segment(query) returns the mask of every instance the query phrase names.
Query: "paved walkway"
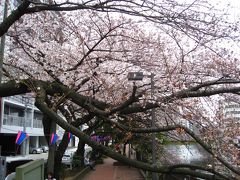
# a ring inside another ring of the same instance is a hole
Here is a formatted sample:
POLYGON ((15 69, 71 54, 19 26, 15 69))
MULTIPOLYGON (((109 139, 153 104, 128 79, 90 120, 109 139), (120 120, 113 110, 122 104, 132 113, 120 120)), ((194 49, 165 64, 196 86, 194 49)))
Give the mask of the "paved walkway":
POLYGON ((133 168, 128 166, 120 165, 115 165, 114 167, 113 163, 116 162, 116 161, 110 158, 106 158, 105 160, 104 158, 104 164, 102 164, 95 166, 96 170, 95 171, 91 171, 82 179, 85 180, 144 180, 144 179, 140 173, 136 168, 133 168))

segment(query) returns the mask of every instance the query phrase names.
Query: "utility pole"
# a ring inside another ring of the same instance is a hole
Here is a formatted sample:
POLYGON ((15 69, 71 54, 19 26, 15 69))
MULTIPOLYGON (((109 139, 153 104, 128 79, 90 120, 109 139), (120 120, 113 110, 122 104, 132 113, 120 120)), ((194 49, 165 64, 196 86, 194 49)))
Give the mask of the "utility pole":
MULTIPOLYGON (((26 132, 26 128, 27 116, 27 97, 23 97, 25 101, 24 104, 25 102, 24 116, 23 128, 23 132, 27 133, 26 132)), ((23 141, 22 148, 22 153, 24 157, 27 153, 26 152, 26 143, 27 139, 23 141)))
MULTIPOLYGON (((3 64, 4 56, 5 42, 6 36, 5 34, 1 37, 0 50, 0 83, 2 83, 3 73, 3 64)), ((5 0, 4 7, 3 20, 6 19, 8 10, 9 2, 9 0, 5 0)))
MULTIPOLYGON (((5 40, 6 36, 5 34, 1 37, 0 48, 0 84, 2 83, 3 69, 4 52, 5 46, 5 40)), ((3 19, 3 20, 6 19, 7 15, 8 8, 9 2, 9 0, 5 0, 4 6, 3 19)), ((2 114, 3 106, 3 100, 1 97, 0 101, 1 105, 0 103, 1 110, 0 108, 0 127, 2 126, 3 118, 3 112, 2 114)))
MULTIPOLYGON (((152 133, 152 161, 153 165, 156 165, 156 134, 154 133, 152 133)), ((151 98, 153 102, 154 99, 154 75, 152 72, 150 77, 151 81, 151 98)), ((155 128, 155 121, 156 117, 155 113, 155 109, 154 107, 151 111, 151 124, 152 128, 155 128)), ((158 174, 156 172, 152 172, 152 180, 158 180, 158 174)))
MULTIPOLYGON (((156 134, 154 133, 153 132, 151 136, 152 142, 152 162, 153 166, 156 166, 156 150, 157 152, 156 145, 156 134)), ((142 80, 144 76, 143 72, 129 72, 128 75, 128 80, 136 81, 140 81, 142 80)), ((153 102, 154 100, 154 73, 151 73, 151 75, 146 77, 151 78, 151 98, 153 102)), ((155 128, 155 121, 156 117, 155 113, 155 109, 154 107, 151 111, 151 127, 154 128, 155 128)), ((152 180, 158 180, 158 174, 156 172, 152 172, 152 180)))

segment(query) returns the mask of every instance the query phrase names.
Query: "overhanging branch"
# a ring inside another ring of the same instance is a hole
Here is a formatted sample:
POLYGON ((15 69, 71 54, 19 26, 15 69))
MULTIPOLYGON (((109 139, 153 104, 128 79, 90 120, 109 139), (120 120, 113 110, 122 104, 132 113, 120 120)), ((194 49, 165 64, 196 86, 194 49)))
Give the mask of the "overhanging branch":
MULTIPOLYGON (((182 168, 176 169, 172 169, 171 166, 155 166, 135 160, 129 159, 122 155, 113 151, 110 149, 96 142, 92 141, 91 141, 90 137, 85 134, 78 129, 72 126, 65 121, 53 111, 47 107, 46 103, 44 101, 44 97, 45 93, 44 92, 40 92, 38 97, 36 99, 36 106, 45 114, 46 114, 53 119, 51 120, 55 120, 57 124, 61 126, 64 129, 71 132, 80 139, 87 143, 88 145, 97 150, 105 155, 106 155, 121 162, 125 163, 131 166, 149 171, 157 172, 166 174, 168 173, 181 174, 190 175, 194 177, 198 177, 206 179, 212 179, 213 175, 211 174, 206 174, 201 172, 189 170, 190 169, 180 169, 182 168)), ((216 179, 222 179, 224 178, 216 176, 216 179)))
POLYGON ((28 0, 24 0, 21 4, 16 10, 12 11, 10 15, 5 19, 3 21, 0 25, 0 37, 5 34, 8 30, 13 24, 14 23, 22 16, 26 13, 26 9, 29 7, 30 3, 28 0))
POLYGON ((108 119, 109 122, 115 125, 119 128, 126 131, 134 133, 148 133, 165 132, 175 130, 176 130, 179 128, 189 135, 199 144, 209 153, 226 167, 236 174, 240 175, 240 170, 235 168, 221 157, 220 156, 216 156, 212 151, 210 146, 204 142, 192 131, 188 128, 182 125, 171 125, 163 127, 153 128, 134 128, 128 127, 122 124, 112 120, 108 119))

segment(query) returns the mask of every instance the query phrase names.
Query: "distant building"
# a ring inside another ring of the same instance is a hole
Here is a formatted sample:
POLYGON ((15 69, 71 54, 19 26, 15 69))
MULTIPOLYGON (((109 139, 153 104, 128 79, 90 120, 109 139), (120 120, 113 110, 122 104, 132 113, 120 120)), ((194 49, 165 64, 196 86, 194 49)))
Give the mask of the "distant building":
MULTIPOLYGON (((29 96, 25 95, 19 95, 15 96, 7 97, 1 99, 1 109, 0 134, 0 138, 1 154, 13 154, 17 153, 17 148, 15 144, 16 134, 17 136, 18 131, 26 131, 29 137, 26 141, 26 153, 29 154, 29 147, 38 147, 41 145, 46 145, 47 143, 44 136, 43 130, 42 119, 43 115, 34 105, 34 99, 29 96)), ((22 153, 23 150, 19 150, 18 153, 22 153)))
MULTIPOLYGON (((30 147, 48 146, 46 139, 44 135, 42 121, 43 115, 39 109, 34 106, 34 99, 29 95, 18 95, 2 98, 1 97, 0 120, 0 150, 1 154, 5 155, 24 154, 24 153, 29 154, 30 147), (16 136, 19 131, 25 131, 30 137, 26 140, 26 150, 23 150, 24 146, 22 144, 18 150, 17 146, 15 144, 16 136)), ((61 142, 62 137, 65 131, 57 125, 57 133, 59 137, 57 144, 61 142)), ((69 146, 74 146, 77 142, 78 138, 73 138, 69 146)))
POLYGON ((240 122, 240 105, 239 103, 231 102, 226 102, 224 103, 223 104, 223 112, 224 118, 231 118, 236 120, 236 122, 240 122))
MULTIPOLYGON (((223 105, 223 113, 224 119, 231 119, 230 123, 233 124, 231 123, 236 123, 236 127, 238 125, 239 128, 240 120, 240 104, 235 102, 224 102, 223 105)), ((240 147, 240 132, 238 131, 239 133, 235 136, 233 140, 234 144, 235 144, 240 147)))

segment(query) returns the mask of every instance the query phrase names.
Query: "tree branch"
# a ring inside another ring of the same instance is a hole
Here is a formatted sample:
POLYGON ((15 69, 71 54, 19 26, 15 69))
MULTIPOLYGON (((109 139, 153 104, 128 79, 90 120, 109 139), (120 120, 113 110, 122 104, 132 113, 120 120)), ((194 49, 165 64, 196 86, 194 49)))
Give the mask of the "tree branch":
POLYGON ((13 24, 14 23, 22 16, 26 13, 27 8, 29 7, 30 3, 28 0, 24 0, 21 4, 16 10, 12 11, 12 13, 5 19, 3 21, 0 25, 0 37, 5 34, 8 30, 13 24))
MULTIPOLYGON (((94 149, 106 155, 123 163, 125 163, 131 166, 149 171, 162 173, 166 174, 169 173, 190 175, 194 177, 198 177, 211 180, 213 176, 212 174, 207 174, 200 172, 190 170, 186 169, 172 169, 171 166, 155 166, 135 160, 129 159, 122 155, 113 151, 105 146, 98 143, 90 140, 90 137, 85 134, 78 129, 72 126, 65 121, 53 111, 47 107, 47 106, 44 102, 44 93, 39 93, 39 96, 37 96, 36 101, 36 106, 45 114, 46 114, 54 120, 55 120, 57 124, 61 126, 64 129, 71 132, 80 139, 85 142, 94 149)), ((223 178, 217 176, 216 179, 221 179, 223 178)))
POLYGON ((179 128, 183 129, 185 132, 186 133, 189 135, 199 144, 209 153, 220 162, 229 169, 233 172, 239 175, 240 175, 240 170, 235 168, 221 157, 219 156, 215 156, 217 155, 213 153, 210 146, 204 142, 192 131, 188 128, 182 125, 171 125, 163 127, 153 128, 131 128, 124 125, 120 123, 108 119, 108 121, 115 125, 121 129, 129 132, 136 133, 148 133, 161 132, 165 132, 175 130, 179 128))

